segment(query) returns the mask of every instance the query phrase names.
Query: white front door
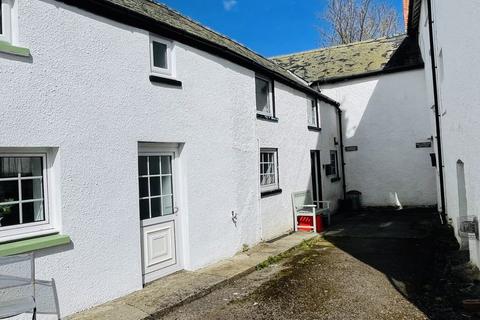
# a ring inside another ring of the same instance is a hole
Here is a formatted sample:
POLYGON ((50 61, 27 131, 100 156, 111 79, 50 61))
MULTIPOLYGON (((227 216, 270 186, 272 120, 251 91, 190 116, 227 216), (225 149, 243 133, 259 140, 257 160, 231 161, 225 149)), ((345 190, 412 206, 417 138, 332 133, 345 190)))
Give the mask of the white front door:
POLYGON ((146 283, 173 272, 178 271, 181 267, 179 259, 179 239, 178 208, 176 207, 175 176, 175 165, 176 163, 175 152, 149 152, 147 153, 139 153, 139 195, 140 219, 142 242, 142 257, 144 281, 146 283))

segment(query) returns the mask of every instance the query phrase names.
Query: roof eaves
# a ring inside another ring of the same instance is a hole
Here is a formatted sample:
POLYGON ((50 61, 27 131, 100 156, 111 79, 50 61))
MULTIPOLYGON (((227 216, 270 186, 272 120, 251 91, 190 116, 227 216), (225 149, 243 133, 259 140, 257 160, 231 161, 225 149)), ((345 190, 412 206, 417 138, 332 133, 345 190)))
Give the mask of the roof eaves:
POLYGON ((311 85, 316 85, 329 84, 347 81, 358 79, 375 76, 380 75, 409 71, 419 69, 424 69, 424 62, 414 65, 405 66, 394 68, 379 70, 368 72, 366 72, 344 76, 334 77, 322 79, 314 81, 311 85))
MULTIPOLYGON (((206 52, 219 56, 242 66, 249 68, 253 71, 262 73, 271 77, 274 79, 301 91, 310 94, 315 95, 326 102, 335 106, 339 103, 332 100, 309 87, 304 81, 298 81, 296 76, 291 78, 277 71, 263 65, 224 46, 178 28, 143 14, 134 11, 107 0, 56 0, 64 3, 112 20, 128 25, 134 26, 144 30, 171 38, 206 52)), ((290 76, 290 72, 280 66, 274 65, 281 69, 290 76)), ((256 54, 258 56, 273 64, 273 62, 256 54)), ((246 49, 253 53, 252 51, 243 46, 246 49)), ((216 34, 225 38, 223 35, 216 34)))

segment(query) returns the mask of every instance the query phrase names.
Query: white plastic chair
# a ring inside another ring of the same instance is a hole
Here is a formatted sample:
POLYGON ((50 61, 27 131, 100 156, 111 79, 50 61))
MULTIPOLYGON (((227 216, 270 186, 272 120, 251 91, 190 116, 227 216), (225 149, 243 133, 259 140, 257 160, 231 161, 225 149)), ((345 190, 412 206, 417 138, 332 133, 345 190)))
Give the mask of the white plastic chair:
POLYGON ((26 313, 32 313, 32 319, 35 320, 37 311, 35 299, 35 268, 34 255, 31 253, 12 256, 0 257, 0 289, 3 293, 2 297, 0 300, 0 319, 10 318, 11 317, 26 313), (9 297, 8 291, 16 292, 15 297, 9 297), (25 273, 20 276, 16 276, 15 272, 25 273))
POLYGON ((316 201, 316 204, 314 204, 310 191, 292 192, 292 199, 294 211, 295 221, 295 231, 298 231, 298 218, 303 216, 312 217, 313 221, 312 232, 316 232, 316 215, 326 215, 328 220, 328 224, 330 224, 330 201, 316 201))

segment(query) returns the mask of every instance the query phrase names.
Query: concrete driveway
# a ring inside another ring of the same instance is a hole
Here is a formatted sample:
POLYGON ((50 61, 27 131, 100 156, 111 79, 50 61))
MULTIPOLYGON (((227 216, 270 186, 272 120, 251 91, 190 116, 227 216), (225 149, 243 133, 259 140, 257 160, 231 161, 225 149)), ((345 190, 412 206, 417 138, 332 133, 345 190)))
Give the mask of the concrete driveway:
MULTIPOLYGON (((166 315, 162 319, 324 319, 410 319, 472 319, 471 315, 464 314, 450 297, 456 292, 442 293, 437 277, 442 272, 445 260, 439 259, 438 234, 439 227, 437 214, 428 209, 393 211, 372 211, 341 218, 324 236, 328 241, 320 240, 310 246, 297 251, 294 255, 279 263, 273 264, 240 279, 197 300, 183 306, 166 315)), ((449 233, 445 238, 452 238, 449 233)))

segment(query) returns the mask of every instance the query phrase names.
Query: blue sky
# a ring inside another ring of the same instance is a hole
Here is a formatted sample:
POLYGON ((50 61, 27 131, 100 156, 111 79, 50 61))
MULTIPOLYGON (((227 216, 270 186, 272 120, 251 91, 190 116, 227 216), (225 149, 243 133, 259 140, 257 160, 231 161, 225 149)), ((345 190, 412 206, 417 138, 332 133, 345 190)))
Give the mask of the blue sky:
MULTIPOLYGON (((328 0, 158 0, 162 3, 241 43, 266 57, 312 49, 319 47, 320 42, 318 30, 322 23, 317 18, 318 13, 322 12, 328 0)), ((401 15, 401 0, 388 0, 398 9, 401 15)))

